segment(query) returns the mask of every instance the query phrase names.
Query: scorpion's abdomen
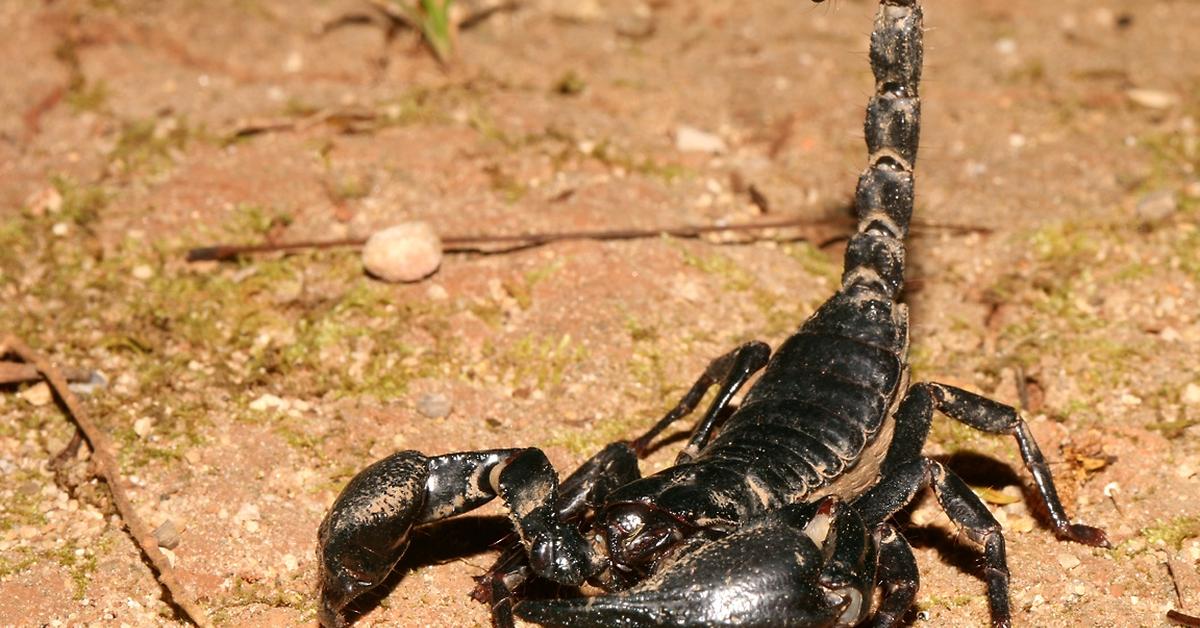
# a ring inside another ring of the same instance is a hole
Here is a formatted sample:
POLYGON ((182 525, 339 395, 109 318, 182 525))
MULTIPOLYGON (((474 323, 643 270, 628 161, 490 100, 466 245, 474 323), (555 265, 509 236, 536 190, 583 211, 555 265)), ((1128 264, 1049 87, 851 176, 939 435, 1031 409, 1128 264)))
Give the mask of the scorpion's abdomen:
POLYGON ((850 290, 836 295, 776 351, 760 378, 750 390, 740 408, 730 417, 718 436, 704 449, 696 461, 739 471, 747 488, 766 509, 801 500, 829 485, 859 463, 876 438, 882 438, 881 431, 903 377, 903 355, 907 331, 904 317, 891 300, 866 290, 850 290))

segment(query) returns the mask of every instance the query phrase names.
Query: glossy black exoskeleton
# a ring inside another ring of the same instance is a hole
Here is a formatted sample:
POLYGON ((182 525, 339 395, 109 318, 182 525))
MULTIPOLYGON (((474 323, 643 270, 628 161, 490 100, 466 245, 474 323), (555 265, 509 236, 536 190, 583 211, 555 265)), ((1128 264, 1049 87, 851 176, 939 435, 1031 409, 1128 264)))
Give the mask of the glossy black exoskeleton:
POLYGON ((474 509, 498 496, 504 501, 517 536, 483 578, 474 596, 492 604, 494 624, 511 627, 514 615, 540 624, 570 626, 667 626, 770 625, 811 626, 894 625, 912 605, 919 579, 910 547, 889 520, 921 490, 931 486, 948 516, 982 547, 992 624, 1006 627, 1011 621, 1005 547, 999 524, 963 480, 921 453, 935 409, 979 431, 1013 435, 1058 537, 1096 546, 1108 545, 1102 530, 1068 522, 1042 453, 1015 409, 948 385, 908 382, 908 309, 896 299, 903 285, 906 234, 912 213, 920 115, 919 82, 922 63, 922 12, 917 0, 881 0, 872 36, 870 56, 877 86, 867 108, 865 131, 870 160, 855 193, 858 228, 848 243, 841 288, 772 354, 764 343, 750 342, 713 361, 678 406, 639 439, 607 446, 561 483, 541 450, 530 448, 468 452, 429 457, 414 451, 399 452, 364 469, 342 492, 321 526, 321 622, 329 626, 343 625, 346 605, 384 579, 402 555, 411 529, 474 509), (636 461, 666 427, 691 412, 714 384, 719 390, 672 468, 641 478, 636 461), (570 586, 588 583, 610 593, 591 597, 517 600, 511 591, 532 577, 570 586), (733 396, 760 369, 762 373, 734 412, 727 411, 733 396))

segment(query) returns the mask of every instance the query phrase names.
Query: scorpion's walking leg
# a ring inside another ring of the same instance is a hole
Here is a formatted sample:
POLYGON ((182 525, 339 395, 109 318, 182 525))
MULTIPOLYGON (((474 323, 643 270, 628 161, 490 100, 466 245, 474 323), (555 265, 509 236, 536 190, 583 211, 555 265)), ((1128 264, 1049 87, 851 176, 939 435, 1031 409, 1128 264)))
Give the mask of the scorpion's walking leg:
MULTIPOLYGON (((600 560, 575 526, 558 517, 558 478, 543 452, 535 448, 456 453, 429 458, 415 451, 400 451, 368 467, 353 478, 337 499, 319 530, 321 559, 321 622, 326 625, 342 625, 341 611, 355 598, 381 582, 400 559, 412 528, 475 509, 497 496, 502 498, 528 556, 528 565, 538 576, 564 584, 579 584, 600 569, 600 560)), ((588 475, 592 470, 586 466, 577 473, 588 475)))
POLYGON ((912 605, 919 587, 919 572, 910 546, 903 536, 890 524, 884 523, 878 527, 879 549, 879 570, 877 574, 878 585, 883 594, 879 607, 870 622, 871 628, 890 628, 898 623, 912 605))
POLYGON ((927 486, 932 486, 939 501, 950 519, 964 528, 970 538, 984 547, 985 573, 993 623, 997 626, 1008 626, 1011 622, 1008 600, 1008 572, 1005 555, 1005 545, 1000 526, 982 502, 963 481, 940 464, 920 455, 935 408, 968 425, 990 432, 1014 434, 1040 493, 1054 519, 1055 528, 1060 537, 1095 546, 1108 546, 1107 537, 1101 529, 1068 522, 1043 458, 1023 421, 1017 417, 1015 409, 953 387, 926 383, 912 385, 895 414, 896 428, 891 446, 881 468, 881 477, 886 478, 857 500, 855 504, 868 524, 883 522, 910 501, 917 492, 927 486))
POLYGON ((1056 536, 1086 545, 1108 547, 1107 537, 1101 529, 1070 522, 1056 490, 1052 475, 1042 453, 1027 425, 1014 408, 956 387, 934 383, 921 383, 911 387, 904 403, 916 406, 909 413, 914 420, 904 421, 897 417, 897 436, 884 464, 884 473, 888 473, 888 465, 900 464, 917 456, 928 432, 933 408, 966 425, 985 432, 1012 435, 1016 439, 1025 465, 1033 477, 1034 484, 1046 507, 1056 536))
POLYGON ((733 398, 750 377, 765 366, 770 356, 770 346, 756 340, 744 344, 732 351, 713 360, 702 375, 678 404, 653 427, 631 444, 640 455, 646 452, 652 440, 673 422, 692 412, 709 388, 715 384, 720 383, 717 393, 705 414, 695 427, 688 443, 678 455, 675 464, 682 464, 694 458, 708 441, 733 398))
MULTIPOLYGON (((919 457, 883 475, 885 479, 853 503, 868 525, 885 521, 911 501, 920 490, 931 485, 939 502, 949 518, 964 530, 968 538, 984 547, 984 574, 993 626, 998 628, 1011 626, 1011 613, 1009 607, 1009 574, 1006 561, 1005 544, 1000 526, 977 495, 959 478, 939 463, 927 458, 919 457)), ((899 600, 893 605, 899 608, 899 600)))

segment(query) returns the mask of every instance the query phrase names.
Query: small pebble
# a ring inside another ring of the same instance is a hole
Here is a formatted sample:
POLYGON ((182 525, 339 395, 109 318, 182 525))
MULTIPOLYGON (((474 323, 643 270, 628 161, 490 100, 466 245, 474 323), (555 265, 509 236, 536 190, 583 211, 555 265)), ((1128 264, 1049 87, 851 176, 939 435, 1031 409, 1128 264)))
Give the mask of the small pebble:
POLYGON ((234 516, 234 522, 252 521, 256 521, 260 520, 261 516, 260 510, 256 504, 248 503, 242 506, 234 516))
POLYGON ((1197 473, 1196 469, 1190 464, 1185 462, 1176 468, 1176 475, 1182 479, 1189 479, 1197 473))
POLYGON ((449 299, 449 294, 443 286, 435 283, 436 284, 431 284, 427 290, 426 295, 431 301, 443 301, 449 299))
POLYGON ((35 192, 28 197, 25 202, 26 206, 31 214, 36 217, 44 216, 46 214, 56 214, 61 210, 63 203, 63 198, 60 192, 56 188, 52 187, 47 187, 35 192))
POLYGON ((1009 523, 1005 530, 1011 530, 1020 533, 1027 533, 1033 530, 1035 523, 1031 517, 1020 514, 1009 516, 1009 523))
POLYGON ((153 277, 154 273, 153 269, 148 265, 143 264, 137 266, 131 271, 134 278, 140 281, 144 281, 153 277))
POLYGON ((180 534, 176 525, 171 519, 166 519, 153 533, 158 546, 165 549, 172 550, 178 546, 181 540, 180 534))
POLYGON ((250 409, 256 411, 265 411, 269 409, 278 409, 282 410, 286 408, 288 404, 282 399, 270 393, 266 393, 253 401, 248 405, 250 409))
POLYGON ((1180 400, 1185 404, 1190 405, 1200 405, 1200 385, 1193 383, 1189 383, 1184 389, 1180 400))
POLYGON ((451 400, 445 395, 440 393, 427 393, 419 396, 416 402, 416 407, 419 413, 424 416, 432 419, 441 418, 449 415, 452 408, 451 400))
POLYGON ((1081 562, 1075 555, 1068 553, 1061 553, 1057 555, 1057 562, 1065 569, 1073 569, 1081 564, 1081 562))
POLYGON ((442 255, 441 241, 430 226, 423 222, 407 222, 374 233, 365 244, 362 254, 363 265, 369 274, 388 282, 414 282, 433 274, 440 266, 442 255))
POLYGON ((1173 93, 1161 90, 1142 88, 1134 88, 1126 91, 1127 98, 1132 102, 1140 106, 1152 109, 1166 109, 1174 106, 1179 103, 1179 96, 1173 93))
POLYGON ((143 417, 136 420, 133 425, 133 429, 136 435, 144 439, 153 429, 153 420, 148 417, 143 417))
POLYGON ((1139 199, 1134 210, 1138 218, 1146 222, 1157 222, 1167 219, 1176 212, 1178 205, 1174 191, 1170 190, 1159 190, 1145 194, 1139 199))
POLYGON ((36 407, 44 406, 50 403, 53 397, 50 387, 44 382, 39 382, 21 392, 19 396, 28 403, 36 407))
POLYGON ((286 570, 289 572, 292 572, 297 570, 299 566, 297 558, 289 553, 282 556, 282 561, 286 570))
POLYGON ((677 149, 683 152, 725 153, 728 147, 723 139, 716 135, 687 125, 680 125, 676 130, 675 137, 677 149))

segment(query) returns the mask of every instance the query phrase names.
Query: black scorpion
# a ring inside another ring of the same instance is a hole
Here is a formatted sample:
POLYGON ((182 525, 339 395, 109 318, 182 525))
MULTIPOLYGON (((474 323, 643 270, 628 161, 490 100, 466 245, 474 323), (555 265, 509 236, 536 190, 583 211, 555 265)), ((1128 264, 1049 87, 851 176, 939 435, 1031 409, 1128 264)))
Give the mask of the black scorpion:
POLYGON ((343 612, 352 600, 381 582, 401 557, 412 528, 472 510, 499 495, 518 534, 475 590, 477 599, 492 602, 494 624, 511 627, 515 615, 538 624, 571 626, 645 626, 776 625, 811 626, 894 625, 911 607, 919 584, 911 547, 889 520, 921 490, 931 486, 945 513, 983 548, 983 571, 993 626, 1010 626, 1009 576, 1001 527, 969 486, 941 464, 922 455, 934 409, 978 430, 1014 436, 1057 537, 1097 547, 1109 545, 1103 530, 1069 522, 1044 459, 1028 427, 1013 408, 945 384, 908 382, 908 308, 896 300, 903 286, 905 238, 912 214, 920 106, 918 87, 922 63, 922 12, 917 0, 881 0, 869 51, 877 88, 867 107, 865 131, 870 163, 859 179, 855 200, 858 228, 848 242, 841 288, 772 354, 762 342, 750 342, 713 361, 678 405, 639 439, 608 445, 559 485, 554 469, 539 448, 501 449, 427 457, 416 451, 400 451, 364 469, 344 489, 321 526, 321 623, 344 626, 343 612), (641 478, 636 462, 665 428, 691 412, 714 384, 718 392, 672 467, 641 478), (609 592, 603 596, 512 601, 514 588, 533 578, 566 585, 589 584, 609 592), (731 400, 753 374, 763 374, 730 414, 731 400))

